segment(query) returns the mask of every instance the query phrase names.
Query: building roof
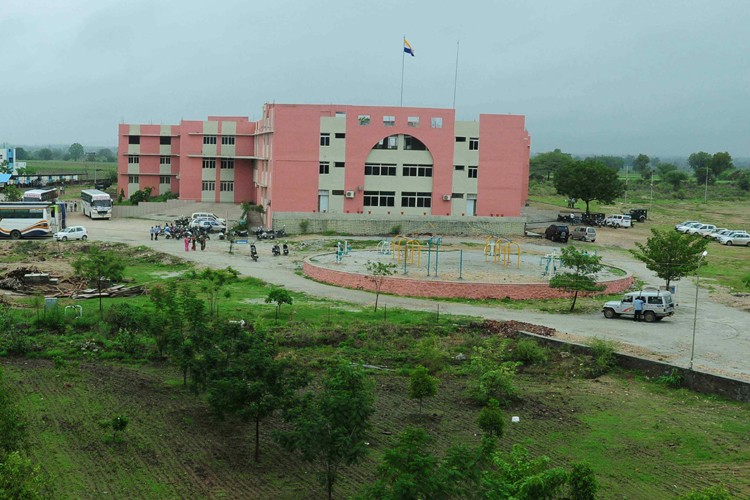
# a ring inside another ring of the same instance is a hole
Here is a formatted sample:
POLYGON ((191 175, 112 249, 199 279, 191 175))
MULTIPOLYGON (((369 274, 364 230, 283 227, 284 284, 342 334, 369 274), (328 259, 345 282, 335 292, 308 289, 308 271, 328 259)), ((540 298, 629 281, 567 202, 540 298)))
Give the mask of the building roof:
POLYGON ((11 174, 0 174, 0 183, 7 183, 11 177, 13 175, 11 174))

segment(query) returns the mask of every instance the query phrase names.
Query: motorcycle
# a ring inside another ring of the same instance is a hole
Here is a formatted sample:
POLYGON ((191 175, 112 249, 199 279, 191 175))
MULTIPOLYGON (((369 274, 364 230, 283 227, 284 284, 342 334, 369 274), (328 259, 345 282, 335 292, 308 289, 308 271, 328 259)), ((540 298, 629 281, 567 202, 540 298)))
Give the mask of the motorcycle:
POLYGON ((272 252, 273 256, 279 256, 281 255, 281 251, 279 246, 280 245, 276 244, 272 247, 272 252))
POLYGON ((251 244, 250 249, 251 254, 250 255, 253 261, 256 262, 258 261, 258 255, 256 247, 254 244, 251 244))
POLYGON ((289 254, 289 248, 287 244, 285 243, 282 248, 283 248, 283 254, 284 256, 288 256, 289 254))
POLYGON ((274 230, 269 228, 257 227, 255 231, 256 238, 260 240, 263 239, 269 239, 274 240, 276 235, 274 230))

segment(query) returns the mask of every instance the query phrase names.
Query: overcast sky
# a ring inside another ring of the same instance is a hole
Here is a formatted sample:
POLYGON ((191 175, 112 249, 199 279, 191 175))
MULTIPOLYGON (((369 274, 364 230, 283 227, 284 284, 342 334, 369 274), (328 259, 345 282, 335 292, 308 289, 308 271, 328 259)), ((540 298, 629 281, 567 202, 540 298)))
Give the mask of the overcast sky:
POLYGON ((579 154, 647 154, 665 157, 700 151, 727 151, 735 157, 750 157, 750 50, 750 0, 527 0, 470 1, 244 0, 238 1, 154 0, 3 0, 0 6, 0 42, 3 72, 0 87, 0 142, 10 146, 82 143, 86 146, 115 146, 118 122, 179 124, 180 119, 203 119, 210 114, 259 117, 264 102, 399 105, 404 34, 417 54, 405 60, 404 106, 452 107, 457 44, 460 41, 456 110, 458 120, 475 120, 481 112, 525 114, 534 153, 556 149, 579 154))

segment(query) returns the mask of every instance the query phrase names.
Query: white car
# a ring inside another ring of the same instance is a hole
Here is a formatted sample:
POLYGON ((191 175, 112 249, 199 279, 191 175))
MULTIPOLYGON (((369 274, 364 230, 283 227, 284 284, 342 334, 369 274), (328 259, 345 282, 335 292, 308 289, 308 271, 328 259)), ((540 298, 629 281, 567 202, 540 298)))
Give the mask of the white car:
POLYGON ((212 219, 196 219, 189 224, 189 228, 194 229, 199 229, 206 230, 209 232, 221 232, 226 230, 226 226, 212 219))
POLYGON ((675 230, 680 230, 678 229, 682 226, 685 226, 689 224, 692 224, 699 223, 699 221, 684 221, 684 222, 676 224, 675 226, 675 230))
POLYGON ((728 229, 724 229, 724 230, 714 233, 710 236, 712 238, 717 241, 722 237, 727 236, 733 233, 738 231, 739 230, 728 229))
POLYGON ((696 223, 692 223, 680 226, 677 229, 677 231, 683 233, 687 233, 689 230, 700 227, 704 224, 700 222, 694 222, 696 223))
POLYGON ((729 229, 725 228, 715 228, 714 230, 710 231, 705 231, 701 232, 704 238, 708 239, 712 239, 717 235, 723 231, 727 231, 729 229))
POLYGON ((226 224, 226 220, 223 218, 221 218, 216 215, 212 213, 204 212, 196 212, 191 214, 191 220, 202 219, 211 219, 215 220, 221 224, 226 224))
POLYGON ((62 231, 58 232, 53 235, 54 239, 59 241, 60 240, 64 241, 71 240, 81 240, 85 241, 88 237, 86 228, 82 226, 70 226, 62 231))
POLYGON ((716 229, 716 226, 712 224, 703 224, 696 227, 694 226, 687 229, 686 234, 698 235, 702 236, 704 231, 712 231, 716 229))
POLYGON ((746 232, 735 232, 731 234, 723 237, 719 239, 720 243, 728 246, 737 245, 743 245, 750 246, 750 235, 746 232))
POLYGON ((632 219, 630 215, 616 214, 608 216, 603 223, 607 226, 618 228, 623 227, 628 228, 632 226, 632 219))
POLYGON ((602 310, 605 318, 610 319, 623 316, 628 317, 634 317, 634 301, 636 297, 641 297, 643 301, 643 310, 642 315, 644 321, 650 323, 661 320, 665 317, 673 316, 675 312, 675 306, 672 295, 669 291, 663 291, 651 288, 645 288, 640 291, 626 293, 620 301, 609 301, 604 304, 602 310))

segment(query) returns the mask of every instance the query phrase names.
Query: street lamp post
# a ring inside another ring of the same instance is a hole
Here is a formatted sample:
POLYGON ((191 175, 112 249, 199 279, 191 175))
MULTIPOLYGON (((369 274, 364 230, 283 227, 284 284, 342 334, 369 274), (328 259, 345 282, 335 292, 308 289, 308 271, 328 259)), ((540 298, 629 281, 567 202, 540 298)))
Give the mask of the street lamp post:
POLYGON ((698 299, 699 285, 699 273, 701 261, 707 256, 708 252, 704 250, 701 256, 698 261, 698 266, 696 270, 696 292, 695 296, 694 319, 692 337, 692 341, 690 361, 689 368, 692 372, 693 368, 694 355, 695 347, 696 330, 697 320, 698 299))
POLYGON ((654 172, 652 168, 651 172, 650 187, 650 196, 649 213, 652 213, 653 211, 652 207, 653 203, 653 176, 654 172))
POLYGON ((708 182, 709 170, 708 161, 706 167, 705 180, 704 199, 704 203, 707 203, 707 192, 708 182))

